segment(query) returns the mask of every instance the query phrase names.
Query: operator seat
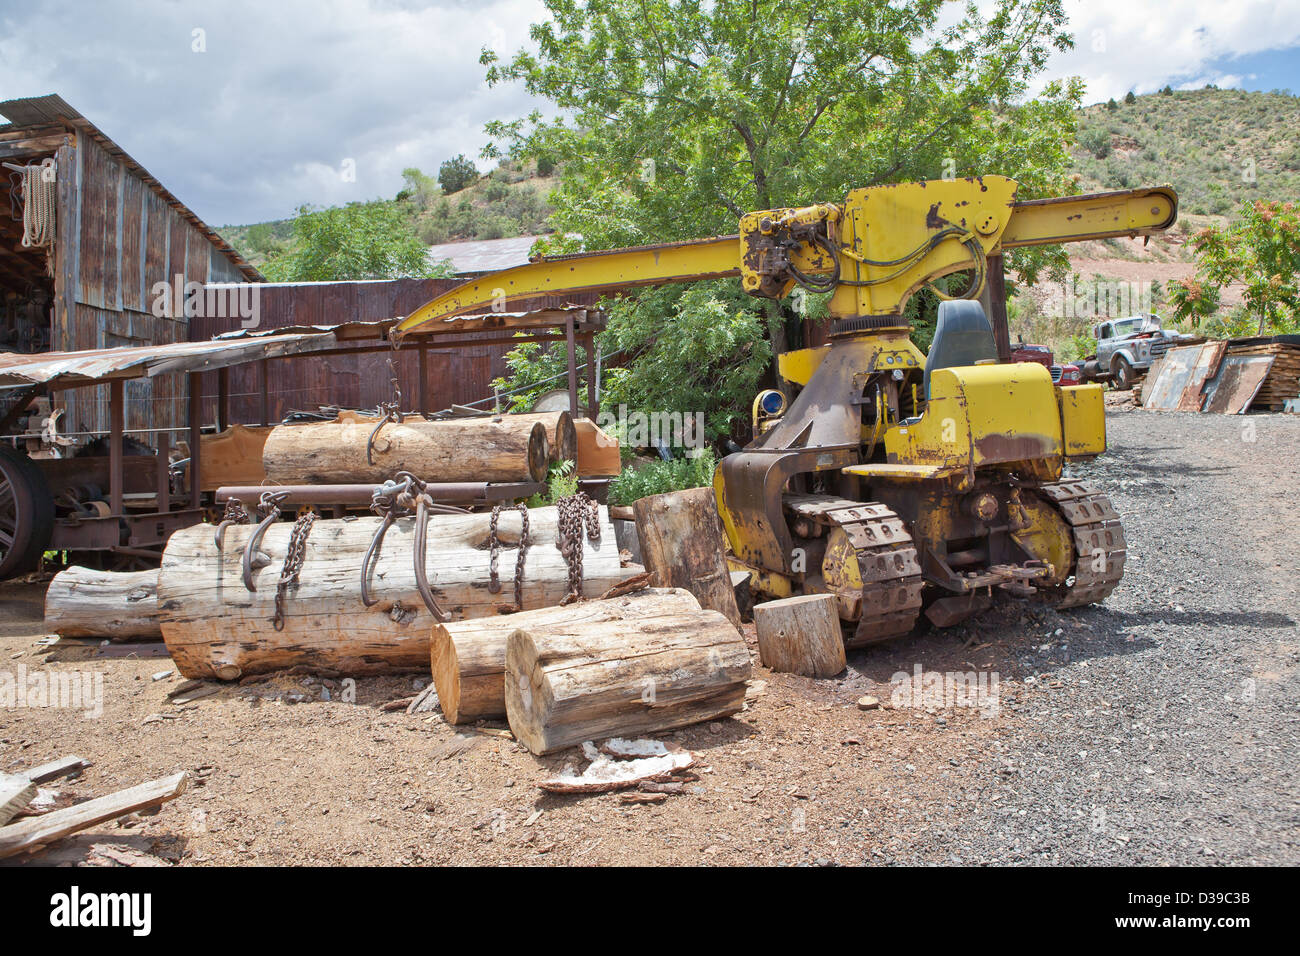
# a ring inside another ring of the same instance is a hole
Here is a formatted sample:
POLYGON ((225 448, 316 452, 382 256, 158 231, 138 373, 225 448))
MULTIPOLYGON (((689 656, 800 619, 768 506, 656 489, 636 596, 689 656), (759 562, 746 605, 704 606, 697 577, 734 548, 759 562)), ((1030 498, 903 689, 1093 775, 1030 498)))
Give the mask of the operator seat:
POLYGON ((926 361, 923 382, 923 391, 926 401, 930 398, 931 372, 936 369, 976 365, 980 362, 998 359, 993 330, 980 302, 972 300, 951 300, 940 302, 935 332, 926 361))

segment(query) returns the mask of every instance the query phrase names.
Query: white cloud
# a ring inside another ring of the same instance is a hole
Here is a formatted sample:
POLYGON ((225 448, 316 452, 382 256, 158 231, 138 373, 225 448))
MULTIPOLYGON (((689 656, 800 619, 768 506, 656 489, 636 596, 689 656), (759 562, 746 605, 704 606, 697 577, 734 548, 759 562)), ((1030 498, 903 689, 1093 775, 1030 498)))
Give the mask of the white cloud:
POLYGON ((1167 84, 1194 89, 1211 82, 1222 87, 1241 85, 1242 75, 1215 70, 1209 65, 1228 58, 1300 46, 1300 0, 1146 0, 1067 0, 1066 6, 1075 40, 1075 49, 1055 55, 1050 62, 1049 77, 1080 75, 1088 82, 1087 102, 1121 97, 1130 90, 1140 93, 1154 92, 1167 84))
POLYGON ((518 85, 487 89, 477 56, 485 43, 507 54, 528 42, 528 25, 545 13, 540 0, 444 0, 436 5, 396 0, 305 0, 266 2, 177 3, 164 0, 136 0, 128 5, 49 0, 27 5, 0 0, 0 100, 56 91, 113 138, 201 216, 215 225, 281 217, 303 202, 325 205, 392 195, 401 187, 401 169, 412 164, 434 173, 439 162, 460 152, 477 159, 487 120, 525 115, 535 104, 518 85), (341 175, 342 162, 355 161, 355 182, 341 175), (202 29, 206 52, 194 52, 194 29, 202 29))

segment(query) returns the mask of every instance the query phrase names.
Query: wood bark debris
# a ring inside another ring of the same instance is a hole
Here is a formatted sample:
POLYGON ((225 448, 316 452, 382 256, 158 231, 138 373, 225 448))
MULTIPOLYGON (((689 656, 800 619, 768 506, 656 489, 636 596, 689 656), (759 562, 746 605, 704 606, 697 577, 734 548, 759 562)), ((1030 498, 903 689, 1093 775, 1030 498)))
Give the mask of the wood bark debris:
MULTIPOLYGON (((589 741, 583 744, 583 751, 590 764, 580 773, 572 766, 565 768, 561 773, 538 784, 539 788, 547 792, 566 794, 584 794, 603 793, 634 788, 645 782, 668 782, 676 775, 695 765, 695 755, 683 749, 668 751, 658 755, 628 759, 621 759, 604 753, 589 741)), ((650 741, 637 741, 644 744, 657 743, 650 741)))

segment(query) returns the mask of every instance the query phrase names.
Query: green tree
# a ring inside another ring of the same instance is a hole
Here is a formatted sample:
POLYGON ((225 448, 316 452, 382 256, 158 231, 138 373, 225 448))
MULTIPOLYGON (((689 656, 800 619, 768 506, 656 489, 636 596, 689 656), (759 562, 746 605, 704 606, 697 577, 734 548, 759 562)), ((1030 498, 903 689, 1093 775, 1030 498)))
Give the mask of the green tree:
MULTIPOLYGON (((1078 80, 1047 83, 1036 100, 1025 96, 1053 50, 1070 47, 1060 0, 1003 0, 986 19, 973 6, 951 27, 940 26, 941 0, 889 4, 875 0, 719 0, 715 2, 655 0, 547 0, 551 18, 530 29, 537 52, 523 50, 506 60, 487 48, 481 54, 490 85, 515 80, 560 108, 558 120, 531 117, 489 124, 488 156, 550 157, 561 163, 562 181, 552 196, 557 232, 581 234, 589 250, 733 232, 744 211, 841 199, 853 187, 917 179, 999 172, 1017 178, 1024 198, 1075 192, 1067 174, 1082 86, 1078 80)), ((656 317, 638 314, 636 348, 651 349, 661 336, 683 349, 682 308, 734 301, 731 281, 687 299, 680 289, 656 300, 666 307, 656 317)), ((755 302, 743 309, 762 316, 754 335, 768 337, 769 355, 786 348, 786 317, 779 304, 755 302)), ((1031 280, 1046 263, 1064 268, 1063 253, 1016 252, 1011 263, 1031 280)), ((628 299, 612 305, 612 327, 636 304, 628 299)), ((693 315, 685 315, 689 327, 701 330, 693 315)))
POLYGON ((1130 90, 1131 91, 1127 92, 1124 98, 1124 102, 1129 105, 1135 104, 1137 99, 1134 91, 1130 90))
POLYGON ((1108 111, 1118 111, 1118 102, 1112 97, 1107 101, 1106 106, 1108 111))
POLYGON ((433 177, 425 174, 419 169, 415 167, 410 167, 403 170, 403 178, 405 186, 402 192, 416 203, 420 210, 428 209, 441 193, 437 180, 433 177))
POLYGON ((268 262, 262 270, 271 281, 324 281, 443 276, 450 274, 446 263, 432 264, 428 261, 425 245, 414 232, 412 221, 395 203, 378 201, 366 203, 354 202, 342 207, 318 209, 303 205, 293 223, 293 238, 288 249, 268 262))
POLYGON ((475 183, 479 178, 479 172, 473 161, 461 154, 441 163, 438 176, 438 181, 444 192, 450 193, 458 192, 475 183))
POLYGON ((1257 334, 1263 334, 1267 328, 1290 329, 1300 318, 1300 215, 1294 202, 1256 200, 1241 203, 1237 218, 1225 227, 1210 226, 1197 233, 1192 241, 1198 264, 1196 280, 1171 281, 1171 298, 1178 316, 1195 324, 1217 304, 1218 290, 1232 282, 1244 284, 1243 298, 1248 309, 1258 320, 1257 334))

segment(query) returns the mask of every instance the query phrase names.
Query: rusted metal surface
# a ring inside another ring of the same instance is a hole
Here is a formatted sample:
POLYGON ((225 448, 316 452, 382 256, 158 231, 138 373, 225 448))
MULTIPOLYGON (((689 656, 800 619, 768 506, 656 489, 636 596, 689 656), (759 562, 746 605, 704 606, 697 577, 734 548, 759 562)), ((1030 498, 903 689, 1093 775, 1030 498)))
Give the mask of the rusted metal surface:
POLYGON ((1206 385, 1206 396, 1205 411, 1220 414, 1242 414, 1248 409, 1273 366, 1274 358, 1270 356, 1229 355, 1224 357, 1217 377, 1206 385))
POLYGON ((1200 345, 1172 349, 1166 353, 1157 378, 1153 384, 1144 407, 1151 409, 1176 410, 1191 377, 1193 368, 1200 354, 1200 345))
MULTIPOLYGON (((260 323, 255 331, 328 327, 349 342, 365 345, 367 330, 381 328, 459 283, 451 279, 397 279, 378 281, 261 284, 258 289, 260 323)), ((502 313, 502 319, 475 317, 447 324, 448 332, 429 341, 457 340, 442 347, 427 345, 425 402, 429 411, 477 402, 492 395, 491 381, 508 373, 503 356, 514 346, 509 317, 568 307, 594 307, 600 296, 592 294, 538 297, 512 306, 517 312, 502 313)), ((324 404, 365 409, 391 399, 386 351, 375 354, 339 354, 326 357, 310 357, 277 366, 266 390, 266 421, 275 422, 292 410, 312 410, 324 404)), ((234 422, 262 422, 261 384, 255 367, 233 369, 230 376, 231 416, 234 422)), ((419 344, 414 337, 400 349, 396 362, 402 395, 419 396, 419 344)), ((238 318, 196 316, 190 323, 190 338, 198 340, 241 329, 238 318)), ((215 375, 204 375, 204 420, 212 419, 216 390, 215 375)), ((372 342, 381 343, 377 332, 372 342)), ((518 327, 529 332, 527 323, 518 327)))
POLYGON ((157 345, 36 354, 0 353, 0 388, 42 384, 53 390, 79 387, 115 379, 132 379, 179 372, 196 372, 253 362, 259 359, 308 354, 336 347, 338 342, 331 333, 313 333, 201 342, 180 342, 157 345))
POLYGON ((1220 341, 1202 343, 1189 373, 1183 392, 1176 405, 1176 409, 1182 411, 1200 411, 1205 401, 1203 389, 1207 382, 1217 374, 1227 343, 1220 341))
MULTIPOLYGON (((216 490, 216 499, 219 504, 232 499, 248 502, 257 501, 263 493, 269 490, 285 495, 284 501, 289 504, 300 505, 338 504, 345 505, 369 505, 376 491, 383 486, 376 484, 324 484, 320 485, 290 485, 224 486, 216 490)), ((504 483, 472 482, 438 483, 425 483, 425 490, 436 502, 502 501, 525 497, 545 490, 545 484, 530 482, 504 483)))

